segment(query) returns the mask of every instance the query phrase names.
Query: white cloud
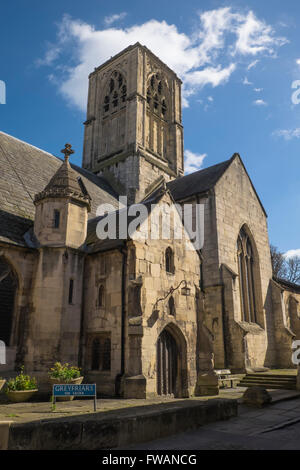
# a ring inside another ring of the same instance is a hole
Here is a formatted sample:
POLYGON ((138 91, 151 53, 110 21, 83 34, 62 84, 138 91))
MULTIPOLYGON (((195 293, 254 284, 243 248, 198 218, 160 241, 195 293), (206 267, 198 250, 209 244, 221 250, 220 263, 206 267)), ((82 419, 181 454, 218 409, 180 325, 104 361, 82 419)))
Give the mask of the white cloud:
POLYGON ((263 90, 263 88, 254 88, 254 91, 257 92, 262 92, 263 90))
POLYGON ((267 103, 262 99, 258 99, 254 101, 253 104, 257 106, 267 106, 267 103))
POLYGON ((203 162, 206 157, 207 157, 207 154, 200 154, 194 153, 189 150, 185 150, 184 154, 185 160, 185 174, 188 174, 198 170, 202 168, 203 162))
POLYGON ((183 92, 183 105, 188 107, 188 98, 197 93, 198 89, 208 85, 216 87, 227 82, 239 64, 244 62, 243 55, 272 55, 276 48, 287 42, 282 38, 277 38, 272 28, 264 22, 257 19, 253 12, 242 14, 228 7, 202 12, 199 16, 199 23, 197 31, 190 35, 178 31, 177 25, 153 19, 141 24, 126 28, 112 26, 125 12, 105 18, 106 27, 99 29, 82 21, 74 19, 66 15, 61 22, 57 37, 57 43, 48 49, 45 58, 40 60, 40 64, 49 65, 55 67, 51 74, 53 83, 58 83, 59 90, 68 101, 82 110, 86 108, 88 81, 87 76, 96 67, 131 44, 138 42, 145 45, 158 56, 181 77, 184 83, 183 92))
POLYGON ((293 249, 295 250, 290 250, 285 253, 284 255, 286 258, 290 258, 295 257, 295 256, 300 257, 300 249, 293 249))
POLYGON ((115 14, 108 16, 107 15, 104 19, 104 22, 106 26, 110 26, 117 21, 124 19, 127 15, 127 13, 125 12, 123 12, 119 14, 115 14))
POLYGON ((36 65, 39 66, 45 65, 49 66, 53 64, 59 56, 59 55, 61 51, 61 47, 56 46, 50 43, 48 45, 48 49, 45 54, 44 58, 36 60, 36 65))
POLYGON ((280 37, 276 37, 273 28, 262 20, 259 20, 251 10, 243 20, 237 30, 238 40, 237 40, 234 53, 239 53, 243 55, 256 55, 259 53, 267 53, 271 55, 275 55, 275 49, 287 43, 286 38, 280 37))
POLYGON ((297 65, 299 65, 300 67, 300 59, 297 59, 296 61, 297 65))
POLYGON ((211 96, 208 96, 207 99, 208 101, 213 102, 214 100, 215 99, 211 96))
POLYGON ((247 77, 245 77, 243 81, 244 86, 245 85, 250 85, 248 86, 253 85, 253 83, 249 81, 247 77))
POLYGON ((236 66, 235 64, 231 64, 226 68, 222 68, 220 64, 216 67, 207 67, 204 69, 199 71, 189 72, 185 77, 185 82, 193 86, 203 87, 208 84, 210 84, 214 87, 218 86, 218 85, 226 83, 229 79, 231 74, 235 70, 236 66))
POLYGON ((294 128, 296 129, 278 130, 274 131, 273 134, 274 135, 278 137, 282 137, 286 140, 290 140, 294 138, 300 138, 300 128, 294 128))
POLYGON ((255 67, 256 67, 256 66, 259 62, 259 60, 257 59, 253 61, 248 65, 247 69, 248 71, 255 67))

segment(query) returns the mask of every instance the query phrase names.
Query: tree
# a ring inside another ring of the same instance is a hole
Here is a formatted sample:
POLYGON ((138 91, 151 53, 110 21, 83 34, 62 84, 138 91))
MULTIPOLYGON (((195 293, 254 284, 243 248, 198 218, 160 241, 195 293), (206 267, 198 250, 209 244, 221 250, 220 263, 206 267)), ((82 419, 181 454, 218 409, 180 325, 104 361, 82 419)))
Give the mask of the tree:
POLYGON ((295 256, 286 259, 287 271, 287 278, 290 282, 295 283, 299 283, 300 285, 300 258, 299 256, 295 256))
POLYGON ((274 276, 288 281, 296 284, 299 283, 300 285, 300 257, 298 256, 288 257, 288 258, 273 245, 270 246, 270 247, 273 272, 274 276))
POLYGON ((273 275, 276 277, 285 279, 287 273, 286 260, 283 253, 281 253, 278 249, 278 248, 273 245, 270 245, 271 259, 273 271, 273 275))

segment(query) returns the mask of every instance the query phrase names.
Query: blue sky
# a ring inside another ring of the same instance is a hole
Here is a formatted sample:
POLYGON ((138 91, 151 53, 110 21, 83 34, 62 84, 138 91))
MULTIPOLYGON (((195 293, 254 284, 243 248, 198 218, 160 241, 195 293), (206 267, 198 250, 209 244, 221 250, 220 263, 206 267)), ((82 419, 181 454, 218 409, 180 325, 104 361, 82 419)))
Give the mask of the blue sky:
POLYGON ((300 169, 300 95, 291 85, 300 79, 300 3, 295 0, 231 1, 204 0, 172 1, 161 0, 141 1, 65 0, 48 2, 16 0, 2 3, 0 17, 0 79, 6 83, 6 105, 0 105, 0 129, 56 155, 68 140, 77 151, 72 161, 81 165, 84 112, 89 73, 96 66, 128 45, 138 41, 147 46, 179 74, 183 81, 185 145, 188 171, 209 166, 229 158, 235 151, 240 153, 268 214, 270 241, 284 251, 300 250, 298 209, 300 205, 299 177, 300 169), (292 102, 292 93, 297 99, 292 102))

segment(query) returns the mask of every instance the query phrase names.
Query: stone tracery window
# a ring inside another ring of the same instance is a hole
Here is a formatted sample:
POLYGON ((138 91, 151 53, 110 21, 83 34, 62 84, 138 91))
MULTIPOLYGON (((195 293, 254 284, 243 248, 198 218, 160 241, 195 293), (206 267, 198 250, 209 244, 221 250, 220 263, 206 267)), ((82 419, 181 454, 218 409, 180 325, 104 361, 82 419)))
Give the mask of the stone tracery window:
POLYGON ((127 89, 125 79, 121 73, 117 71, 114 71, 110 80, 108 86, 107 92, 104 98, 103 105, 103 110, 105 114, 116 111, 121 105, 125 103, 127 95, 127 89))
POLYGON ((257 323, 256 300, 255 290, 254 253, 252 245, 249 237, 243 227, 239 234, 237 242, 237 250, 239 274, 241 307, 242 319, 243 321, 257 323))
POLYGON ((148 88, 147 89, 147 103, 151 110, 162 117, 166 117, 167 109, 166 99, 164 95, 164 88, 159 73, 152 75, 150 79, 148 88))

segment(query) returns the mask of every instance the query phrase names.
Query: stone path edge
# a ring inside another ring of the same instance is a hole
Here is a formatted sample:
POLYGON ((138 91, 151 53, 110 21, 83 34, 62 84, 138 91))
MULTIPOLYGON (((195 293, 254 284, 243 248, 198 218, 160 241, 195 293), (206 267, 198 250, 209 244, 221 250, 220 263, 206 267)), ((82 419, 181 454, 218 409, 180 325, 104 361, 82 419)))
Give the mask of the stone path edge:
POLYGON ((204 402, 191 400, 187 403, 183 401, 174 403, 165 407, 146 407, 135 407, 130 409, 127 414, 113 415, 109 418, 109 413, 98 413, 82 416, 44 420, 21 423, 12 423, 9 429, 8 450, 89 450, 112 449, 117 447, 145 442, 189 430, 195 429, 203 425, 237 416, 238 410, 237 399, 216 399, 204 402))

